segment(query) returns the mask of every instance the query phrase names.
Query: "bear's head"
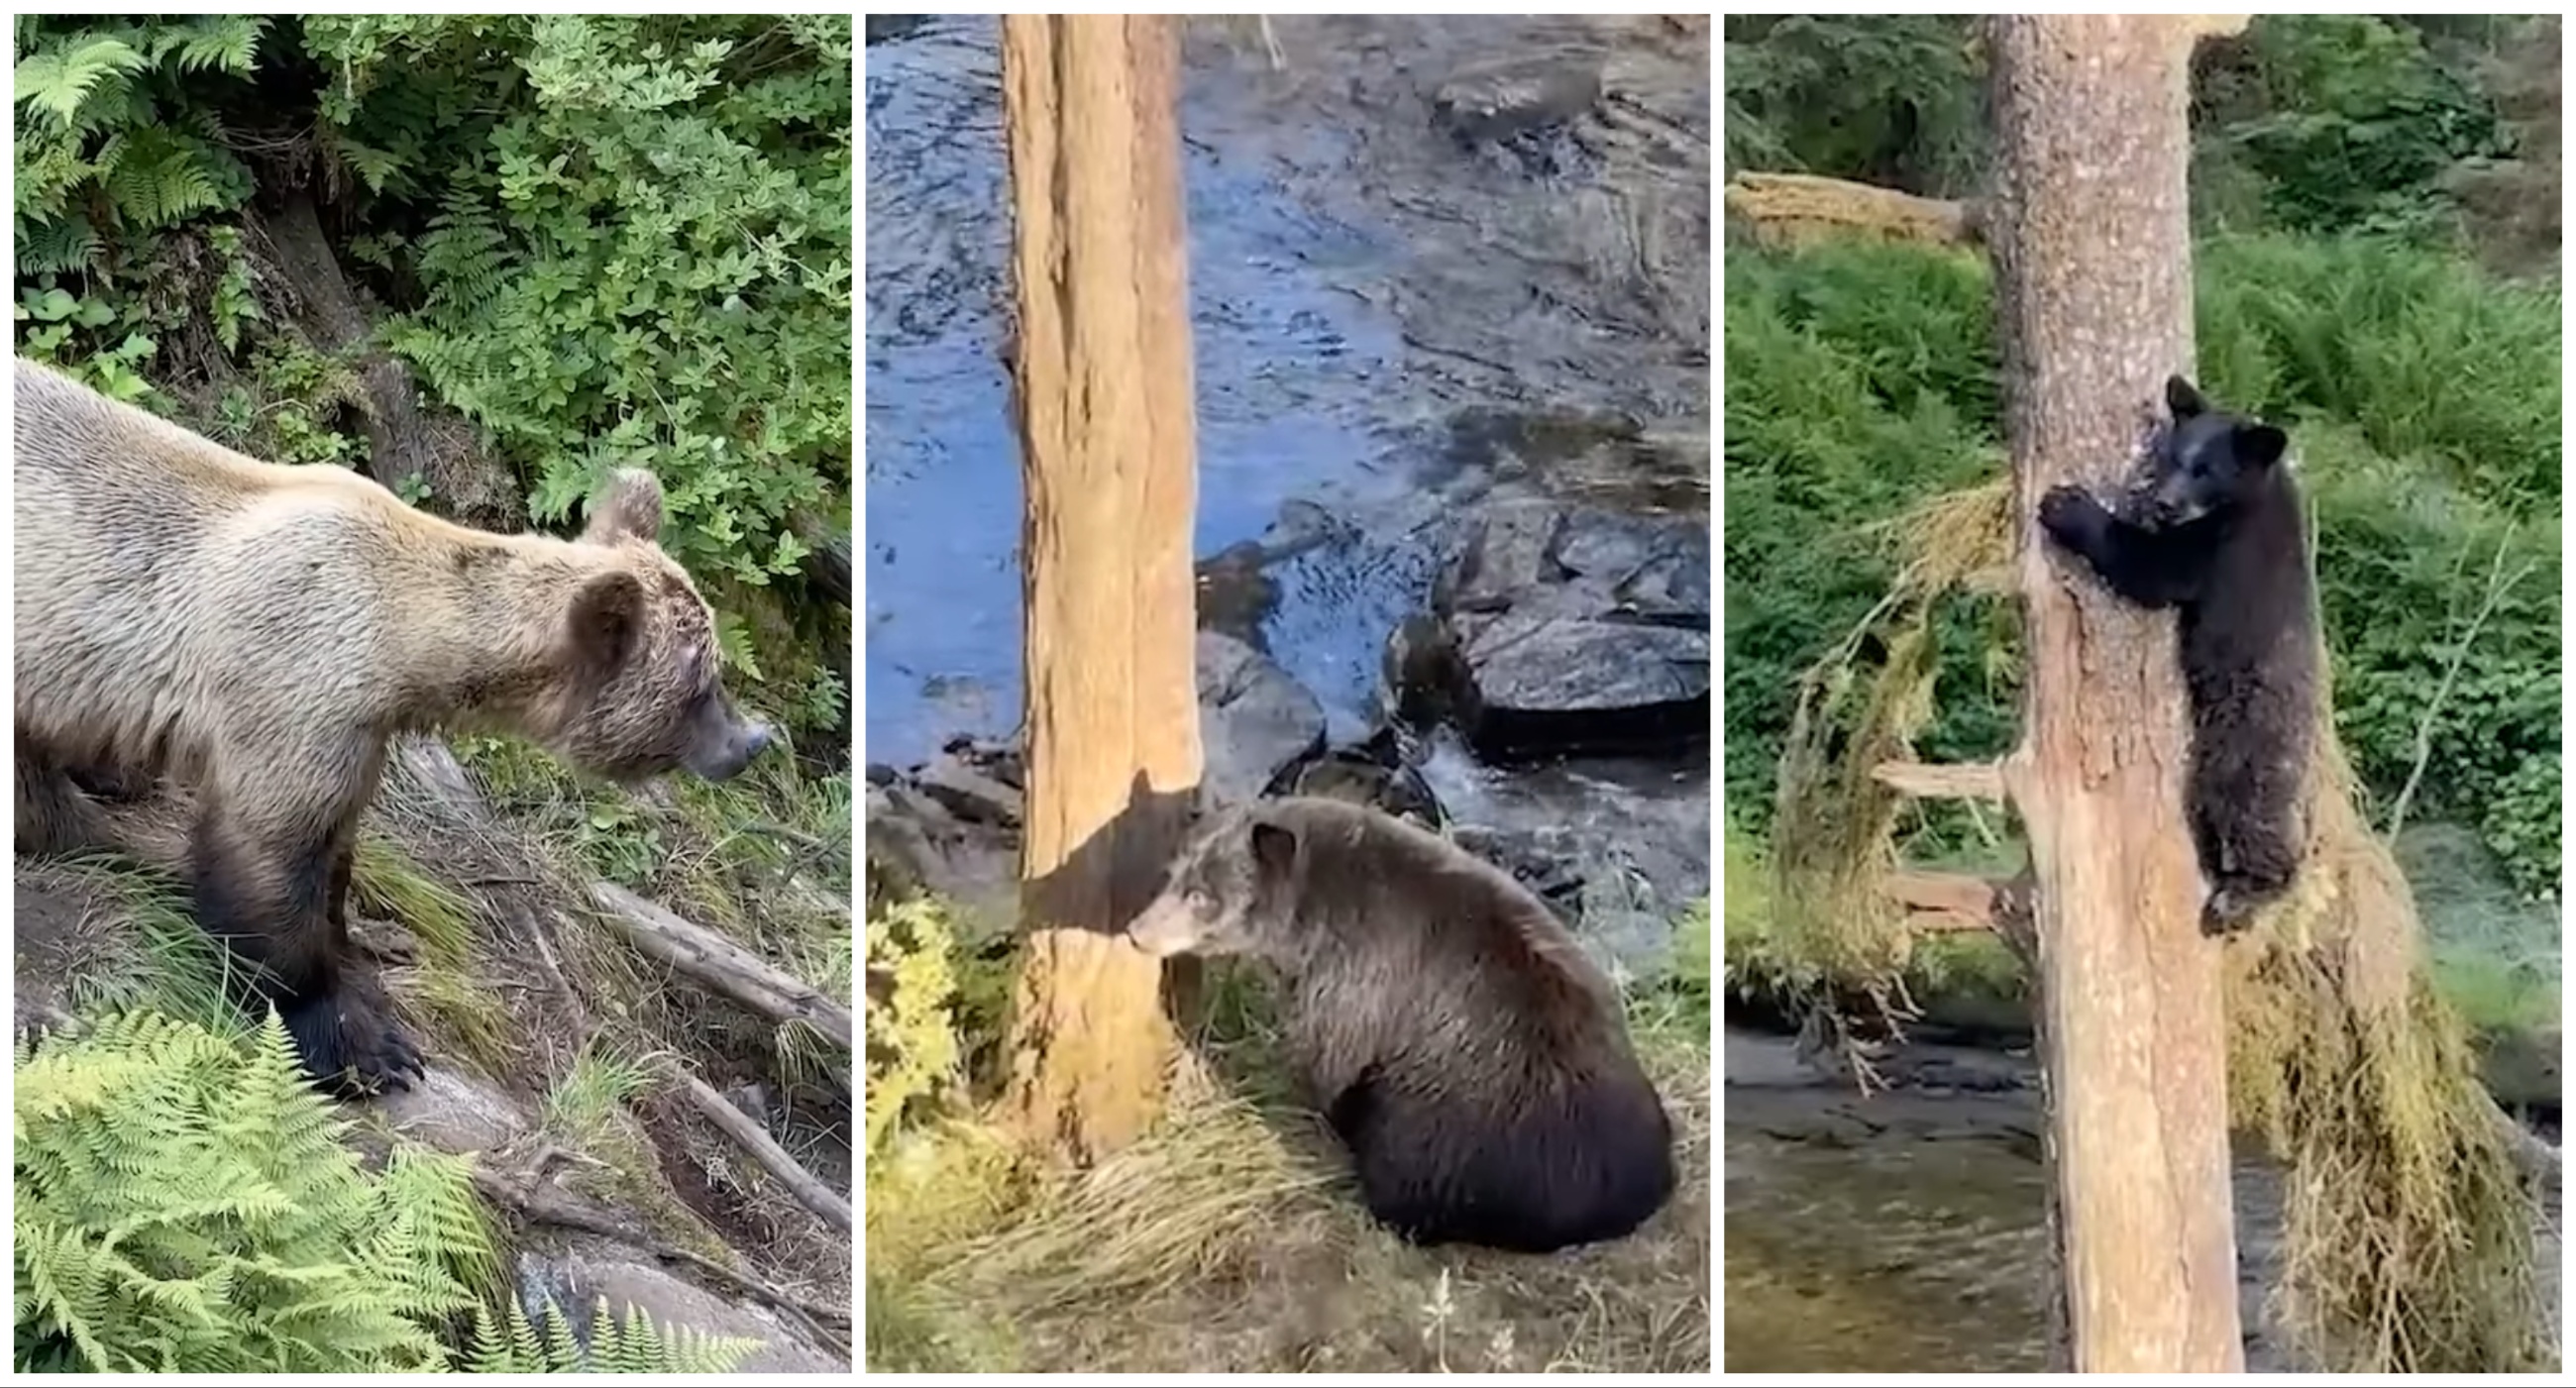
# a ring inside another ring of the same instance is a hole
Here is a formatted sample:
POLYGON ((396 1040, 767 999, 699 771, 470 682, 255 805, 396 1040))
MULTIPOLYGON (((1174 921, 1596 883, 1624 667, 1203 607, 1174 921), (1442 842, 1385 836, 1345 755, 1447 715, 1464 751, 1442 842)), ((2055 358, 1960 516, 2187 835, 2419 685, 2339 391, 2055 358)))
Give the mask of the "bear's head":
POLYGON ((1269 944, 1282 940, 1294 914, 1304 833, 1301 827, 1257 802, 1219 811, 1196 831, 1173 864, 1162 890, 1127 926, 1127 938, 1139 949, 1153 956, 1270 954, 1269 944))
POLYGON ((2171 529, 2223 514, 2269 482, 2288 448, 2285 431, 2216 408, 2180 376, 2168 378, 2165 397, 2173 421, 2158 431, 2133 494, 2137 521, 2152 528, 2171 529))
POLYGON ((563 626, 563 686, 544 741, 557 755, 596 774, 630 782, 682 768, 709 780, 727 780, 741 771, 773 741, 769 728, 737 710, 722 686, 712 612, 683 569, 657 545, 663 510, 663 491, 652 473, 626 469, 615 475, 574 548, 579 571, 563 626))

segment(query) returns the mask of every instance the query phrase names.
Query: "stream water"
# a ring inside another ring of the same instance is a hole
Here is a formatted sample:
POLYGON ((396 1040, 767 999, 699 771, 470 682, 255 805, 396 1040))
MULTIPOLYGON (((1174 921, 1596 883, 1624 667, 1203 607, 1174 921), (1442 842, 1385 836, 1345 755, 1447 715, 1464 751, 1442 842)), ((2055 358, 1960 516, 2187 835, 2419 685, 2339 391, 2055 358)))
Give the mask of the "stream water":
MULTIPOLYGON (((1846 1087, 1825 1084, 1796 1059, 1786 1039, 1729 1029, 1723 1040, 1725 1367, 1729 1372, 2039 1372, 2049 1369, 2048 1327, 2055 1274, 2046 1240, 2038 1106, 2027 1058, 1923 1046, 1917 1056, 1937 1082, 1861 1097, 1846 1087)), ((2250 1372, 2295 1372, 2304 1367, 2267 1319, 2264 1302, 2280 1252, 2282 1216, 2279 1168, 2242 1152, 2233 1169, 2241 1320, 2250 1372)), ((2559 1304, 2562 1205, 2554 1190, 2547 1196, 2536 1258, 2545 1306, 2559 1304)))
MULTIPOLYGON (((1322 538, 1269 567, 1258 632, 1270 656, 1322 701, 1335 742, 1368 730, 1388 631, 1425 605, 1447 526, 1494 497, 1530 493, 1603 499, 1628 509, 1707 513, 1710 78, 1705 21, 1575 17, 1271 17, 1279 64, 1250 19, 1191 22, 1182 107, 1198 419, 1198 555, 1298 528, 1322 538), (1443 82, 1496 61, 1599 73, 1603 97, 1571 133, 1502 147, 1458 141, 1434 117, 1443 82)), ((866 757, 904 766, 957 735, 1006 736, 1019 720, 1019 465, 1002 351, 1009 305, 1007 193, 995 18, 944 15, 867 49, 866 757)), ((1597 761, 1502 773, 1447 745, 1423 770, 1455 816, 1491 824, 1590 822, 1637 846, 1631 862, 1664 909, 1708 892, 1709 787, 1704 754, 1683 765, 1597 761)))

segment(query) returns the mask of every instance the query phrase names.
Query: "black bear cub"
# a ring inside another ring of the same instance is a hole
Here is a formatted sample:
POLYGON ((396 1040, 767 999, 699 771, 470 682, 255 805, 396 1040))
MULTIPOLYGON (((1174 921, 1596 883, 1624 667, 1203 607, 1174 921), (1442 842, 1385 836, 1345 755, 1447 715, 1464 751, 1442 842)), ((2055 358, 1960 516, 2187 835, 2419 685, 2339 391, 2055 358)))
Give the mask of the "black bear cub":
POLYGON ((1192 838, 1158 897, 1128 926, 1129 940, 1150 954, 1250 955, 1278 973, 1286 1046, 1309 1096, 1351 1152, 1366 1205, 1379 1221, 1414 1244, 1464 1243, 1533 1254, 1624 1237, 1667 1202, 1676 1182, 1670 1123, 1655 1089, 1636 1062, 1612 988, 1542 903, 1505 873, 1444 839, 1377 811, 1337 801, 1297 796, 1221 810, 1192 838))
POLYGON ((2283 895, 2294 881, 2303 852, 2302 802, 2313 724, 2318 642, 2302 511, 2287 464, 2285 432, 2215 408, 2190 384, 2175 376, 2165 385, 2171 424, 2158 430, 2137 485, 2116 514, 2077 486, 2059 486, 2042 498, 2037 519, 2053 541, 2085 559, 2106 586, 2133 604, 2177 612, 2180 661, 2190 703, 2192 736, 2186 812, 2208 893, 2200 920, 2204 934, 2229 935, 2246 927, 2253 912, 2283 895))

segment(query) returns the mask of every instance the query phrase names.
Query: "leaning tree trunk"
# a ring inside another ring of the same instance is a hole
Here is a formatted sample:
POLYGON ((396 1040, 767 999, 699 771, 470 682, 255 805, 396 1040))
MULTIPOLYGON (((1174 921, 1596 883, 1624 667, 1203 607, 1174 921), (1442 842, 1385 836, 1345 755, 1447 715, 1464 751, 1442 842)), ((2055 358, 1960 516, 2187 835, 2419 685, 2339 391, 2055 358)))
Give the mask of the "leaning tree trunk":
POLYGON ((2172 619, 2128 607, 2076 568, 2051 559, 2033 517, 2038 498, 2061 481, 2109 486, 2130 460, 2164 378, 2194 362, 2190 244, 2186 211, 2188 56, 2197 35, 2241 18, 1998 15, 1989 46, 2000 183, 1985 232, 1997 266, 2007 425, 2016 489, 2029 660, 2023 742, 2005 764, 2006 785, 2028 829, 2035 883, 2054 1235, 2062 1261, 2065 1333, 2076 1371, 2237 1372, 2243 1368, 2231 1203, 2220 946, 2198 934, 2199 875, 2181 814, 2186 735, 2172 619))
POLYGON ((1022 907, 1031 932, 1015 1000, 1006 1109, 1029 1139, 1085 1161, 1135 1138, 1159 1110, 1174 1033, 1160 1006, 1158 964, 1113 935, 1155 892, 1201 771, 1195 687, 1191 538, 1194 503, 1193 399, 1176 108, 1178 39, 1171 21, 1148 16, 1005 16, 1003 21, 1004 97, 1016 224, 1017 396, 1024 451, 1026 793, 1022 907))

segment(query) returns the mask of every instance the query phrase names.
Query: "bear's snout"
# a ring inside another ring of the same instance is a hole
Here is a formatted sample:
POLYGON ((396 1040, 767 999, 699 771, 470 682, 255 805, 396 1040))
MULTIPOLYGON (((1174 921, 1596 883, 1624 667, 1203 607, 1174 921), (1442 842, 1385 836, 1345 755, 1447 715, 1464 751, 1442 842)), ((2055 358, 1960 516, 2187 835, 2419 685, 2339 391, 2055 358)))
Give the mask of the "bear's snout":
POLYGON ((772 744, 775 735, 767 725, 757 720, 728 720, 729 725, 720 736, 703 739, 686 760, 689 769, 701 778, 716 782, 728 780, 739 774, 772 744))

